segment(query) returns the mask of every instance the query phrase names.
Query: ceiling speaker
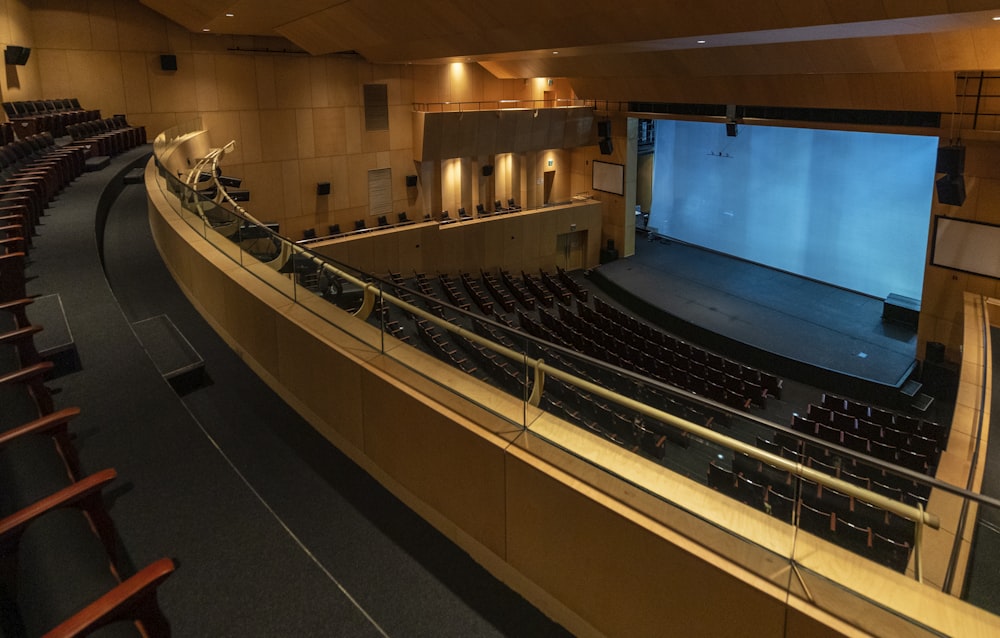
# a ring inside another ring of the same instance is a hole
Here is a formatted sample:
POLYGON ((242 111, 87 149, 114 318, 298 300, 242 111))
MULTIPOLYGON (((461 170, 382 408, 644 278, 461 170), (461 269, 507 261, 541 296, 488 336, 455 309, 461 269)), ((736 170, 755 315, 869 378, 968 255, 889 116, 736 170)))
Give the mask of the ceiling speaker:
POLYGON ((160 62, 161 70, 166 71, 176 71, 178 68, 176 55, 170 54, 164 54, 160 56, 160 62))

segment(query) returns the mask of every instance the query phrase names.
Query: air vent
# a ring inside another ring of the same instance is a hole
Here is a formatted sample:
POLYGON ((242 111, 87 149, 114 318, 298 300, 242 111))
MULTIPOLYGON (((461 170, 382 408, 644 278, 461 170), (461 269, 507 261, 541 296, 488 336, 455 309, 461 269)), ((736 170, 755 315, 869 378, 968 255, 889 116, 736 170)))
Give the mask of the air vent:
POLYGON ((367 131, 389 130, 389 119, 387 89, 387 85, 383 84, 364 84, 364 91, 365 125, 367 131))

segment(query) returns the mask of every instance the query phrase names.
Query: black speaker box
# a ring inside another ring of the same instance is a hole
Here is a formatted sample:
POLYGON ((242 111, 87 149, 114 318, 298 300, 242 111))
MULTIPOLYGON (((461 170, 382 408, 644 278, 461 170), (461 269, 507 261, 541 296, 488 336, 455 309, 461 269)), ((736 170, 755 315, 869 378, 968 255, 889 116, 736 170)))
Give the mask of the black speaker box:
POLYGON ((417 186, 418 179, 418 175, 406 175, 405 180, 406 187, 413 187, 417 186))
POLYGON ((609 155, 613 153, 613 144, 611 138, 605 138, 600 140, 599 145, 601 154, 605 155, 609 155))
POLYGON ((487 177, 492 176, 494 169, 493 165, 484 165, 482 168, 482 176, 487 177))
POLYGON ((30 55, 31 49, 27 47, 8 45, 4 51, 5 63, 9 65, 25 65, 30 55))
POLYGON ((962 206, 966 198, 966 193, 964 179, 963 175, 946 175, 936 180, 937 192, 937 196, 939 203, 955 206, 962 206))
POLYGON ((965 155, 965 146, 940 146, 937 153, 936 172, 943 173, 954 176, 964 173, 965 155))
POLYGON ((726 133, 728 137, 736 137, 738 134, 738 127, 737 123, 733 122, 726 122, 726 133))
POLYGON ((331 192, 331 182, 321 182, 317 184, 317 192, 316 190, 318 196, 329 195, 331 192))
POLYGON ((176 55, 170 54, 164 54, 160 56, 160 62, 161 70, 166 71, 175 71, 178 69, 177 64, 177 60, 176 55))
POLYGON ((944 362, 945 358, 945 344, 940 342, 931 342, 927 342, 925 347, 926 349, 925 362, 939 364, 944 362))
POLYGON ((611 129, 611 120, 598 120, 598 136, 604 138, 608 138, 612 136, 611 129))

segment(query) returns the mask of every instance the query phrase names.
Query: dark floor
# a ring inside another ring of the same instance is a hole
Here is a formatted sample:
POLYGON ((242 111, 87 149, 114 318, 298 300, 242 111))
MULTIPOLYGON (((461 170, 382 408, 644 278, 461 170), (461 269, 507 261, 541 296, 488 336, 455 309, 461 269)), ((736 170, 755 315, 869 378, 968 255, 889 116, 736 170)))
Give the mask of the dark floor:
POLYGON ((618 297, 621 302, 647 313, 656 312, 679 334, 728 342, 727 350, 738 349, 743 360, 816 385, 855 395, 849 388, 877 384, 896 388, 911 374, 916 357, 916 329, 881 321, 883 302, 877 299, 681 243, 666 240, 648 241, 641 237, 637 239, 635 256, 607 263, 594 270, 594 280, 605 280, 634 299, 618 297))
POLYGON ((84 468, 116 467, 120 478, 107 496, 129 562, 138 567, 164 555, 174 558, 180 567, 160 589, 159 599, 176 636, 562 635, 566 632, 489 574, 330 445, 269 390, 212 331, 188 303, 166 271, 150 238, 143 186, 127 186, 110 211, 104 236, 107 281, 98 258, 94 213, 105 185, 149 148, 116 158, 104 172, 82 176, 51 206, 32 255, 30 293, 60 295, 83 369, 53 380, 59 405, 81 405, 83 412, 74 428, 84 468), (136 321, 166 315, 203 358, 210 383, 180 399, 157 370, 132 330, 136 321))

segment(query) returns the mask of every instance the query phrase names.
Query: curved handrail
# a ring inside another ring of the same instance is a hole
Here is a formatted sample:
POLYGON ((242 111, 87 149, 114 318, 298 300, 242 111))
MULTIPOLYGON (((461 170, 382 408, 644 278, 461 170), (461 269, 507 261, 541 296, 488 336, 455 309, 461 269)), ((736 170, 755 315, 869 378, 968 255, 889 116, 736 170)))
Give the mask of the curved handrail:
MULTIPOLYGON (((548 364, 541 359, 535 359, 452 323, 386 292, 382 286, 396 287, 389 282, 364 280, 305 248, 268 230, 282 246, 282 256, 271 263, 279 267, 288 258, 303 257, 331 275, 354 284, 364 291, 365 300, 358 315, 364 319, 379 300, 391 303, 459 337, 466 339, 510 360, 522 362, 534 375, 534 392, 529 402, 538 405, 546 375, 574 385, 585 391, 602 397, 654 419, 670 424, 689 433, 793 474, 863 500, 916 523, 918 542, 920 537, 919 528, 925 524, 935 529, 941 524, 938 516, 836 478, 737 440, 627 397, 548 364)), ((943 488, 984 505, 1000 506, 1000 501, 983 497, 920 474, 921 481, 943 488)), ((867 463, 909 475, 905 469, 845 449, 844 454, 863 459, 867 463)), ((235 214, 254 224, 261 223, 227 195, 222 195, 225 202, 233 208, 235 214)), ((626 376, 634 376, 629 372, 574 352, 573 356, 592 364, 626 376)), ((729 408, 698 397, 698 401, 724 412, 732 412, 729 408)), ((653 387, 671 388, 656 381, 642 379, 653 387)), ((559 345, 545 343, 545 347, 563 350, 559 345)), ((919 573, 919 543, 915 548, 919 573)), ((758 420, 741 413, 740 418, 758 420)), ((767 423, 769 427, 783 428, 779 425, 767 423)), ((532 341, 545 342, 525 336, 532 341)))
MULTIPOLYGON (((942 591, 949 592, 952 587, 962 545, 970 503, 970 499, 963 499, 962 506, 948 563, 942 585, 942 591)), ((985 408, 987 397, 987 384, 985 378, 980 388, 978 419, 974 447, 965 491, 971 492, 975 481, 984 425, 985 408)), ((984 363, 984 368, 989 365, 989 357, 991 352, 989 311, 984 297, 980 295, 980 301, 982 308, 982 340, 984 363)))

